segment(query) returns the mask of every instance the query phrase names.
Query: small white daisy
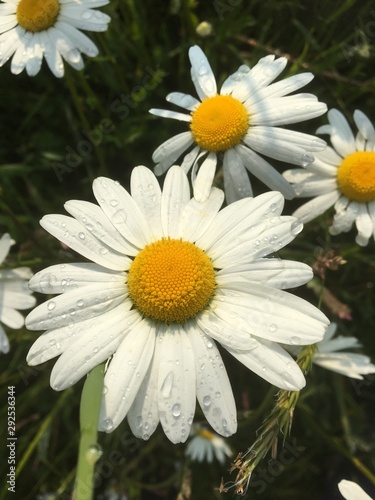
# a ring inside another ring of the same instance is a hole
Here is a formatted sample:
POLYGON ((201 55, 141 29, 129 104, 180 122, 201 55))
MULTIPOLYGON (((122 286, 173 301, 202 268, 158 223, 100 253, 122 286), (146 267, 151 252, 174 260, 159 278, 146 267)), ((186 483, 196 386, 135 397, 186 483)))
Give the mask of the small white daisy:
POLYGON ((338 488, 342 496, 347 500, 372 500, 372 498, 364 492, 364 491, 359 485, 354 482, 347 480, 343 480, 338 484, 338 488))
POLYGON ((375 373, 375 365, 371 363, 370 358, 365 355, 349 352, 337 352, 345 349, 362 347, 357 338, 351 337, 338 336, 333 339, 337 326, 335 323, 331 323, 326 332, 322 341, 318 343, 318 350, 313 359, 313 363, 330 370, 349 377, 357 379, 363 379, 363 375, 375 373))
POLYGON ((211 463, 215 457, 220 463, 224 464, 229 456, 230 458, 233 454, 231 449, 224 439, 215 433, 210 431, 207 429, 200 426, 194 426, 192 429, 192 435, 186 449, 185 454, 194 461, 201 462, 205 461, 211 463))
POLYGON ((283 57, 277 59, 272 55, 264 57, 251 69, 244 64, 223 83, 219 95, 213 72, 205 55, 197 45, 189 49, 189 56, 191 63, 191 76, 200 100, 188 95, 177 92, 170 93, 167 97, 167 101, 188 110, 189 114, 157 109, 149 110, 154 115, 180 120, 189 123, 190 131, 178 134, 165 142, 154 151, 153 159, 156 163, 155 174, 161 175, 187 150, 193 145, 193 149, 185 156, 181 166, 187 173, 193 164, 192 178, 194 183, 197 173, 197 161, 201 156, 208 155, 197 174, 208 180, 202 191, 195 194, 197 199, 204 200, 210 188, 218 160, 222 159, 226 199, 230 203, 243 197, 253 196, 250 181, 245 169, 258 178, 271 189, 280 191, 288 200, 294 197, 294 189, 260 154, 295 165, 305 165, 314 161, 314 157, 310 154, 323 150, 327 144, 320 139, 306 134, 285 129, 280 126, 296 123, 317 117, 326 112, 327 107, 311 94, 303 94, 287 95, 309 83, 314 78, 311 73, 299 74, 271 84, 287 65, 287 59, 283 57))
MULTIPOLYGON (((27 280, 31 279, 32 273, 29 268, 23 267, 12 269, 5 269, 2 264, 4 260, 7 256, 10 248, 15 242, 11 239, 10 235, 6 233, 0 239, 0 322, 4 323, 7 327, 14 329, 20 329, 24 324, 24 317, 17 311, 32 308, 36 301, 27 285, 27 280)), ((8 338, 3 328, 0 323, 0 352, 8 353, 10 348, 8 338)))
POLYGON ((284 177, 293 184, 297 197, 315 197, 296 210, 293 215, 305 223, 317 217, 333 206, 336 211, 332 225, 329 230, 333 235, 349 231, 355 221, 358 232, 356 243, 362 246, 366 246, 371 236, 375 237, 375 129, 365 114, 359 110, 355 111, 353 117, 359 132, 354 136, 346 119, 340 111, 333 109, 328 112, 329 124, 318 128, 317 133, 329 133, 333 147, 329 147, 323 152, 315 154, 315 162, 309 165, 304 169, 294 169, 284 172, 284 177))
POLYGON ((41 226, 65 244, 94 262, 56 265, 34 275, 29 285, 33 290, 48 294, 61 294, 37 307, 26 318, 27 327, 32 330, 47 330, 31 347, 27 360, 33 366, 60 355, 51 373, 51 386, 56 390, 62 390, 74 384, 95 366, 110 358, 105 377, 99 429, 110 433, 127 415, 131 429, 136 436, 148 439, 160 422, 168 438, 175 443, 185 441, 189 435, 197 399, 209 423, 220 435, 229 436, 236 431, 236 408, 230 383, 215 340, 244 365, 272 384, 290 390, 297 390, 305 385, 304 376, 295 361, 279 344, 308 344, 322 339, 328 320, 319 310, 304 300, 282 290, 303 284, 313 277, 311 270, 306 264, 265 257, 287 244, 301 231, 302 225, 293 217, 280 215, 285 201, 279 192, 270 192, 255 198, 241 200, 219 211, 224 195, 221 190, 213 189, 204 204, 191 199, 187 176, 180 167, 174 166, 168 171, 162 192, 153 173, 145 167, 137 167, 131 172, 131 195, 116 182, 106 178, 97 178, 92 185, 99 205, 75 200, 66 203, 65 208, 73 216, 47 215, 41 221, 41 226))
POLYGON ((2 0, 0 7, 0 68, 13 56, 10 69, 13 74, 19 74, 26 68, 28 76, 34 76, 39 72, 44 56, 51 71, 57 77, 62 77, 64 73, 63 59, 73 67, 78 70, 82 69, 84 65, 81 53, 94 57, 99 53, 95 44, 79 30, 97 31, 101 32, 107 29, 110 17, 103 13, 92 9, 108 4, 110 0, 2 0))

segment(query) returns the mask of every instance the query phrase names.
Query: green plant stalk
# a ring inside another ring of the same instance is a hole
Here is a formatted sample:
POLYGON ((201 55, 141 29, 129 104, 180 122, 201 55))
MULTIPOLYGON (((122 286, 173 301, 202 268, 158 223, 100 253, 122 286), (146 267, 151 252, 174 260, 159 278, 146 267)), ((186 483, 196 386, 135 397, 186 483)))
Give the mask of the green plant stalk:
POLYGON ((80 439, 78 459, 77 472, 73 497, 74 500, 92 500, 93 496, 94 480, 94 471, 95 465, 101 454, 100 450, 97 443, 97 431, 100 407, 103 388, 104 372, 104 363, 94 368, 88 375, 82 391, 80 410, 80 439))

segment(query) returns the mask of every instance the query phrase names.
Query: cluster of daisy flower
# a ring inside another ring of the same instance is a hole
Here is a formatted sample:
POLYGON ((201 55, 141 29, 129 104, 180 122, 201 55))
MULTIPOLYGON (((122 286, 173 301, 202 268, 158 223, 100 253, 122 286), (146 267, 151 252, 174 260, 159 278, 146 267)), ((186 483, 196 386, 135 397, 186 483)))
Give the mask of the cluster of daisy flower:
MULTIPOLYGON (((358 132, 355 138, 343 114, 333 108, 328 113, 329 124, 318 128, 317 134, 329 134, 332 147, 320 138, 283 127, 321 116, 328 108, 312 94, 296 93, 313 79, 312 73, 303 73, 275 82, 288 63, 285 57, 266 56, 251 68, 243 65, 224 81, 219 92, 215 78, 204 52, 196 45, 189 50, 192 80, 198 97, 172 91, 166 101, 185 109, 185 113, 151 108, 151 114, 186 122, 189 129, 167 140, 154 151, 155 173, 141 165, 132 170, 129 192, 113 179, 98 177, 92 184, 97 203, 70 199, 64 206, 69 215, 46 215, 41 221, 42 228, 91 262, 61 263, 38 272, 32 277, 29 268, 0 269, 0 320, 10 328, 21 328, 24 320, 17 310, 31 308, 36 303, 31 291, 53 296, 30 312, 25 321, 28 330, 45 331, 33 344, 26 359, 31 366, 58 357, 51 374, 51 387, 59 392, 73 385, 98 365, 107 361, 98 430, 112 433, 126 417, 135 436, 148 440, 160 423, 167 437, 174 443, 184 442, 192 435, 187 451, 192 460, 225 461, 233 452, 220 435, 227 438, 237 431, 237 410, 230 381, 217 343, 249 370, 280 389, 299 392, 306 384, 304 372, 294 358, 304 345, 319 344, 313 363, 356 379, 375 372, 375 367, 367 356, 341 351, 360 346, 356 337, 333 337, 336 328, 318 308, 286 290, 308 283, 313 275, 310 266, 274 256, 302 232, 303 225, 334 206, 336 212, 329 230, 333 235, 350 230, 355 222, 358 232, 356 243, 364 247, 375 234, 375 129, 365 114, 358 110, 353 113, 358 132), (290 216, 282 215, 284 198, 313 197, 290 216), (249 173, 273 190, 254 197, 249 173), (193 425, 197 401, 213 432, 202 425, 193 425), (299 167, 280 174, 266 157, 299 167), (224 191, 213 186, 218 165, 222 166, 224 191), (166 174, 162 190, 155 175, 166 174), (191 170, 192 196, 188 176, 191 170), (175 164, 183 154, 181 166, 175 164)), ((77 70, 83 67, 82 53, 94 57, 98 49, 80 30, 105 31, 110 18, 92 8, 104 6, 109 0, 4 0, 0 7, 0 67, 12 56, 11 73, 27 72, 31 77, 40 71, 43 56, 55 77, 64 75, 63 59, 77 70)), ((0 239, 0 265, 4 260, 13 242, 7 233, 0 239)), ((9 352, 8 338, 0 325, 0 351, 9 352)), ((339 489, 347 499, 355 488, 345 482, 339 489)))

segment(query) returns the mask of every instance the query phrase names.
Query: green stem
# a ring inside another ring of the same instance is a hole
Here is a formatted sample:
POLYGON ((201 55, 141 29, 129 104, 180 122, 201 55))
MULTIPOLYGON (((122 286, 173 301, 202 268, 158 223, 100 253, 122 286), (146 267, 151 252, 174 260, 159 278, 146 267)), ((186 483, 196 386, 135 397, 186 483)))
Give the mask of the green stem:
POLYGON ((104 373, 104 363, 94 368, 88 375, 82 391, 80 410, 80 429, 81 433, 79 451, 76 480, 73 496, 73 500, 92 500, 93 496, 94 478, 94 472, 95 464, 99 458, 101 453, 97 443, 97 431, 100 407, 103 387, 104 373))

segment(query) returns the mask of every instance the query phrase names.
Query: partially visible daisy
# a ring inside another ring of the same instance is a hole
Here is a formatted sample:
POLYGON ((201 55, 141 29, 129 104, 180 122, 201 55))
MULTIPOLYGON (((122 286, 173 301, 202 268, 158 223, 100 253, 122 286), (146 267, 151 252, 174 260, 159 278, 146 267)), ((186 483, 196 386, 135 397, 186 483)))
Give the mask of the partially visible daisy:
POLYGON ((333 339, 337 326, 335 323, 331 323, 326 332, 322 341, 318 343, 318 350, 313 359, 313 363, 330 370, 349 377, 357 379, 363 379, 363 375, 375 373, 375 365, 371 363, 370 358, 366 355, 349 352, 339 352, 345 349, 362 347, 357 338, 351 337, 338 336, 333 339))
POLYGON ((332 225, 329 229, 330 233, 334 235, 349 231, 355 221, 358 232, 356 243, 362 246, 366 246, 371 236, 375 237, 375 128, 364 113, 358 110, 354 112, 353 117, 359 132, 354 136, 346 119, 340 111, 333 109, 328 112, 329 124, 318 128, 317 133, 329 133, 333 148, 329 147, 323 152, 315 154, 315 161, 304 169, 294 169, 284 172, 284 177, 293 184, 297 197, 314 197, 299 208, 292 214, 305 223, 321 215, 333 205, 335 209, 335 214, 332 225))
POLYGON ((283 57, 276 59, 272 54, 263 58, 251 69, 244 64, 223 83, 219 95, 214 75, 207 58, 198 46, 192 46, 188 52, 191 63, 191 74, 199 99, 179 92, 170 93, 167 97, 167 101, 186 109, 189 114, 157 109, 149 110, 154 115, 185 121, 189 124, 190 131, 178 134, 165 142, 154 151, 153 159, 156 163, 155 174, 161 175, 186 151, 192 146, 192 150, 183 159, 182 167, 187 173, 194 164, 192 176, 194 182, 197 172, 197 160, 203 155, 208 155, 197 173, 207 180, 202 192, 195 193, 196 199, 204 199, 209 191, 218 160, 222 158, 225 193, 229 203, 244 197, 252 196, 252 189, 246 169, 258 178, 271 189, 280 191, 288 200, 294 197, 294 190, 290 185, 260 154, 295 165, 306 165, 314 161, 313 153, 323 150, 326 146, 325 142, 313 136, 285 129, 280 126, 296 123, 317 117, 326 112, 327 107, 311 94, 303 94, 287 95, 309 83, 313 78, 312 73, 302 73, 271 84, 287 65, 287 59, 283 57))
POLYGON ((199 426, 195 426, 192 430, 192 437, 188 444, 185 452, 187 456, 191 458, 191 460, 199 462, 207 462, 212 463, 215 457, 220 463, 224 464, 228 457, 232 457, 233 453, 231 449, 224 439, 217 434, 199 426))
POLYGON ((347 500, 372 500, 372 498, 364 492, 364 491, 359 485, 354 482, 347 480, 343 480, 338 484, 338 488, 343 497, 347 500))
POLYGON ((34 76, 39 72, 44 56, 51 71, 57 77, 62 77, 64 73, 63 59, 77 70, 83 69, 84 64, 81 53, 93 57, 99 53, 95 44, 79 30, 97 31, 101 32, 107 29, 110 17, 103 13, 92 9, 108 4, 110 0, 3 0, 0 6, 0 68, 13 56, 11 66, 11 73, 20 74, 26 68, 28 76, 34 76))
POLYGON ((59 295, 40 305, 27 316, 26 325, 30 330, 47 330, 32 346, 27 358, 29 365, 36 365, 59 355, 51 374, 51 387, 60 391, 74 384, 97 365, 110 358, 105 377, 99 429, 111 433, 127 415, 132 432, 137 436, 147 440, 160 422, 168 438, 174 443, 186 441, 193 421, 197 399, 209 423, 221 435, 228 436, 236 432, 236 408, 230 383, 215 340, 244 365, 272 384, 290 390, 298 390, 305 385, 304 376, 295 361, 279 344, 308 344, 322 339, 328 320, 319 310, 304 300, 282 290, 306 283, 313 275, 306 264, 266 257, 287 244, 301 231, 302 225, 293 217, 280 215, 285 201, 279 192, 270 192, 255 198, 241 200, 219 211, 224 197, 222 190, 213 189, 204 204, 191 199, 187 176, 180 167, 174 166, 168 171, 162 192, 153 173, 145 167, 136 167, 131 174, 131 195, 115 181, 100 177, 93 182, 93 191, 99 205, 75 200, 66 203, 65 208, 73 216, 47 215, 41 221, 41 226, 65 244, 94 262, 55 265, 35 274, 29 286, 37 292, 59 295))
MULTIPOLYGON (((6 233, 0 239, 0 322, 13 329, 20 329, 24 324, 24 318, 17 310, 29 309, 34 306, 36 301, 27 285, 27 280, 31 279, 32 273, 29 268, 23 267, 12 269, 5 269, 2 265, 8 254, 10 248, 15 242, 11 239, 10 235, 6 233)), ((0 352, 8 353, 10 348, 8 338, 1 324, 0 325, 0 352)))

